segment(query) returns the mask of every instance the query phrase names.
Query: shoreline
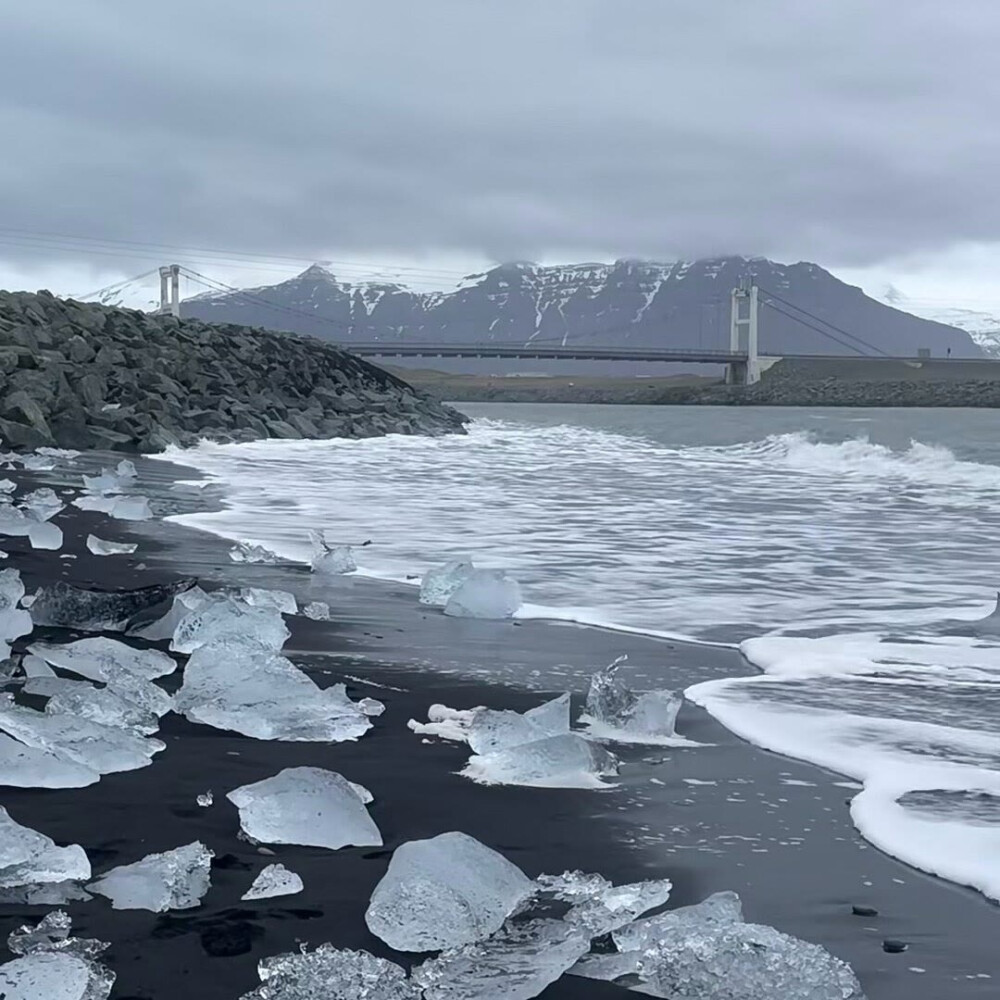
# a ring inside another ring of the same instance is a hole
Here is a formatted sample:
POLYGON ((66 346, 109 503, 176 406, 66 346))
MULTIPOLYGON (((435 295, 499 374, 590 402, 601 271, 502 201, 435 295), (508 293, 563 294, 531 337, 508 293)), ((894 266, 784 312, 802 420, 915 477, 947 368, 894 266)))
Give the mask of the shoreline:
MULTIPOLYGON (((346 681, 353 694, 374 696, 388 705, 373 731, 352 745, 262 743, 167 716, 160 732, 169 747, 144 770, 103 777, 99 784, 79 791, 6 790, 3 798, 18 821, 85 846, 99 870, 203 836, 226 866, 213 869, 213 890, 198 910, 164 915, 112 911, 103 899, 68 906, 76 932, 112 941, 109 962, 120 976, 116 994, 160 1000, 199 983, 199 998, 233 998, 256 985, 256 959, 295 947, 296 938, 387 953, 365 929, 360 913, 393 845, 448 829, 463 829, 501 850, 530 874, 579 867, 619 880, 669 876, 675 883, 670 906, 696 901, 717 890, 734 889, 742 894, 748 917, 820 944, 853 964, 871 1000, 980 1000, 995 995, 996 981, 974 977, 990 974, 999 910, 976 893, 913 870, 864 842, 850 824, 843 777, 745 744, 697 707, 685 703, 677 730, 707 747, 612 746, 624 763, 616 787, 602 792, 478 786, 457 776, 467 749, 435 740, 426 743, 405 728, 409 716, 424 721, 430 703, 527 709, 542 699, 511 677, 536 675, 545 692, 559 694, 558 680, 601 667, 623 651, 630 653, 629 681, 637 687, 679 687, 752 669, 734 651, 551 621, 483 622, 451 619, 417 604, 412 586, 360 577, 318 582, 304 567, 231 563, 222 537, 161 520, 130 524, 70 508, 55 518, 67 535, 61 552, 30 552, 19 538, 6 545, 29 587, 55 576, 105 586, 133 586, 190 573, 209 583, 289 589, 302 600, 328 600, 334 621, 289 620, 293 634, 283 651, 315 677, 346 681), (215 794, 294 764, 325 761, 376 792, 373 814, 386 837, 386 850, 371 852, 279 848, 277 858, 304 876, 306 893, 289 899, 242 905, 237 896, 262 861, 253 847, 235 838, 234 811, 224 802, 203 811, 192 800, 212 782, 215 794), (87 532, 140 544, 134 557, 89 557, 82 544, 87 532), (900 955, 881 951, 883 938, 906 939, 911 949, 900 955), (876 918, 852 916, 851 904, 875 906, 876 918), (230 941, 230 955, 209 955, 217 940, 230 941)), ((157 503, 192 509, 206 500, 197 489, 170 490, 193 470, 180 465, 140 460, 138 489, 157 503)), ((620 988, 566 977, 541 994, 546 998, 622 996, 620 988)), ((0 935, 49 908, 1 906, 0 935)), ((38 486, 79 483, 77 466, 29 476, 38 486)))

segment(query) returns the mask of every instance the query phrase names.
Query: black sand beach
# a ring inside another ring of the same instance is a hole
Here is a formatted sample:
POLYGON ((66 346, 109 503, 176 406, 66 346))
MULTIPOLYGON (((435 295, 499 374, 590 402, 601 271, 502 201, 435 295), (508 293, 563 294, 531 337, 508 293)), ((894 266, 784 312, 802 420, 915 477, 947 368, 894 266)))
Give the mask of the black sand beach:
MULTIPOLYGON (((592 671, 627 651, 634 685, 684 687, 701 679, 750 672, 736 652, 553 623, 456 621, 417 604, 414 589, 355 577, 319 583, 303 567, 236 565, 228 559, 229 542, 158 520, 131 524, 69 508, 54 519, 66 534, 61 552, 30 551, 24 539, 7 539, 8 565, 21 570, 27 589, 58 577, 83 585, 127 588, 194 574, 204 583, 278 588, 330 604, 333 622, 287 619, 293 634, 283 651, 322 683, 346 680, 351 695, 376 697, 387 705, 373 730, 354 744, 266 743, 192 724, 173 714, 165 716, 159 736, 169 745, 146 769, 107 776, 83 790, 3 790, 0 800, 16 821, 87 849, 96 873, 200 838, 216 853, 212 889, 198 909, 161 915, 112 909, 103 897, 68 906, 76 933, 112 942, 106 958, 119 977, 113 995, 121 1000, 232 1000, 257 985, 256 962, 265 956, 327 941, 400 959, 367 931, 362 917, 370 894, 399 842, 461 829, 504 853, 530 875, 576 868, 599 872, 616 881, 668 876, 675 884, 671 905, 689 903, 723 888, 740 892, 747 917, 822 945, 852 964, 871 1000, 982 1000, 998 996, 1000 910, 973 892, 924 875, 867 846, 852 828, 845 802, 852 795, 843 778, 754 748, 738 740, 694 706, 684 706, 677 730, 707 746, 678 749, 616 746, 624 764, 618 786, 603 792, 479 786, 455 774, 467 757, 466 748, 413 735, 405 722, 426 719, 429 704, 527 708, 560 689, 552 675, 592 671), (329 767, 372 789, 371 812, 386 841, 383 850, 274 847, 274 857, 237 838, 237 814, 224 792, 300 763, 329 767), (298 896, 244 903, 239 898, 260 868, 279 860, 302 876, 306 890, 298 896), (139 541, 135 556, 93 557, 83 545, 90 531, 104 538, 139 541), (539 691, 527 691, 508 682, 535 670, 539 691), (910 944, 901 955, 882 951, 886 938, 910 944), (216 805, 200 809, 194 797, 212 788, 216 805), (851 905, 874 907, 878 916, 854 916, 851 905)), ((162 511, 204 502, 197 491, 170 490, 173 480, 194 474, 162 463, 142 461, 138 488, 162 511)), ((565 976, 541 995, 549 999, 624 996, 618 987, 565 976)), ((52 907, 0 906, 0 939, 25 920, 36 920, 52 907)), ((79 484, 80 464, 23 477, 59 489, 79 484)), ((62 631, 36 628, 32 637, 77 638, 62 631)))

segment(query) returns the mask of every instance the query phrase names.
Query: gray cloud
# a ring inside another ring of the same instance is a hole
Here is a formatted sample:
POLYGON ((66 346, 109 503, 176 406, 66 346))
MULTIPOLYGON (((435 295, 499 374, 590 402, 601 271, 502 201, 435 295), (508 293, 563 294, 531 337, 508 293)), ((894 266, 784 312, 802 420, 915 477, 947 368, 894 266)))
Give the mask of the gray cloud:
MULTIPOLYGON (((994 68, 1000 21, 996 0, 970 0, 944 7, 936 0, 843 0, 809 3, 798 0, 423 0, 288 0, 278 5, 226 0, 120 4, 117 0, 35 0, 4 12, 4 58, 0 63, 0 228, 305 256, 442 252, 508 258, 577 257, 583 252, 664 258, 738 251, 861 266, 895 255, 933 250, 966 240, 1000 241, 1000 202, 992 193, 1000 168, 1000 76, 994 68)), ((0 234, 0 255, 16 260, 28 250, 0 234)))

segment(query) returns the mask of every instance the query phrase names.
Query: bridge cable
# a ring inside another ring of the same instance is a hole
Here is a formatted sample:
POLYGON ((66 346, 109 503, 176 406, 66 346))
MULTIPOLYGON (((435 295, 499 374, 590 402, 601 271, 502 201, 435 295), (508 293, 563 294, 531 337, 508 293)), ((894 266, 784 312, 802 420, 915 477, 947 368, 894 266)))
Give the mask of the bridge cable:
POLYGON ((763 304, 789 319, 811 329, 829 339, 838 343, 861 356, 866 357, 872 356, 855 345, 843 340, 836 336, 809 322, 791 314, 782 309, 773 303, 765 300, 763 304))
POLYGON ((140 281, 156 273, 157 268, 153 268, 136 276, 113 283, 83 295, 71 295, 67 297, 77 301, 85 301, 89 299, 100 297, 118 291, 123 291, 127 286, 140 281))
MULTIPOLYGON (((877 346, 823 318, 819 317, 800 306, 787 301, 780 296, 766 289, 760 288, 764 293, 782 304, 803 314, 816 322, 821 323, 845 337, 858 343, 871 350, 888 357, 890 355, 877 346)), ((798 317, 788 317, 794 319, 798 317)), ((830 339, 835 339, 831 335, 830 339)))

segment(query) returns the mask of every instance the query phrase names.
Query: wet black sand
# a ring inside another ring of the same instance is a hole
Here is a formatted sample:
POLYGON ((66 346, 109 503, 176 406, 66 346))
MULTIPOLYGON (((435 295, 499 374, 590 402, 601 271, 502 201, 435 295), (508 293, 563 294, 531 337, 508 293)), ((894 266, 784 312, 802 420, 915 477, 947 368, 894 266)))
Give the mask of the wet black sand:
MULTIPOLYGON (((163 915, 113 910, 103 897, 69 906, 77 933, 111 941, 107 959, 118 975, 115 998, 232 1000, 258 983, 254 968, 260 957, 323 941, 397 958, 368 933, 362 918, 368 897, 398 843, 452 829, 464 830, 505 853, 529 874, 573 868, 599 871, 616 881, 665 876, 674 880, 674 904, 690 902, 723 888, 742 894, 747 917, 821 944, 852 963, 872 1000, 977 1000, 1000 995, 1000 910, 977 894, 916 872, 866 845, 850 826, 842 777, 747 746, 694 706, 684 706, 678 729, 711 746, 686 749, 618 748, 624 761, 619 787, 603 792, 479 786, 455 775, 468 755, 461 746, 423 740, 405 728, 408 718, 425 719, 429 704, 527 708, 542 697, 510 682, 531 675, 540 691, 561 691, 560 678, 578 677, 628 651, 636 683, 677 686, 749 670, 734 653, 567 625, 459 622, 417 605, 413 588, 355 578, 319 585, 302 568, 235 565, 227 558, 228 542, 159 521, 131 525, 71 508, 54 518, 67 535, 62 552, 31 552, 20 538, 3 544, 30 588, 57 575, 79 584, 131 587, 190 573, 207 582, 282 588, 330 604, 335 620, 324 624, 296 616, 285 652, 325 683, 348 678, 351 695, 378 697, 388 708, 361 741, 331 745, 260 742, 166 716, 159 736, 169 745, 147 769, 105 777, 88 790, 0 790, 0 801, 17 821, 87 849, 96 873, 200 838, 217 853, 212 888, 200 908, 163 915), (386 841, 382 850, 275 847, 273 857, 237 838, 237 812, 223 797, 232 788, 302 763, 328 767, 369 787, 376 797, 370 809, 386 841), (302 875, 306 891, 296 896, 242 903, 239 898, 260 868, 277 860, 302 875), (83 543, 90 530, 102 538, 138 540, 135 556, 91 557, 83 543), (882 951, 885 937, 910 943, 902 955, 882 951), (211 787, 216 805, 202 810, 194 797, 211 787), (852 903, 875 907, 876 917, 853 916, 852 903)), ((183 506, 187 494, 168 489, 177 469, 149 461, 141 465, 141 489, 162 505, 183 506)), ((624 996, 616 987, 566 977, 543 994, 547 999, 624 996)), ((0 906, 0 940, 25 918, 37 919, 49 908, 0 906)), ((47 486, 79 482, 76 469, 31 476, 47 486)))

